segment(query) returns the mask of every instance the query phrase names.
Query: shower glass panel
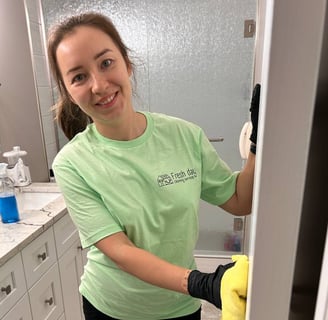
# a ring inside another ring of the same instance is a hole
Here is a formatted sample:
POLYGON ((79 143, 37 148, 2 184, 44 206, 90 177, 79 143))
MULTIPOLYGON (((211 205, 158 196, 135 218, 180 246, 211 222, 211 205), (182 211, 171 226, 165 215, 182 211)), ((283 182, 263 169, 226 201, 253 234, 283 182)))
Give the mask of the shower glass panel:
MULTIPOLYGON (((148 42, 150 110, 167 113, 199 124, 211 140, 218 153, 229 165, 234 170, 239 170, 242 166, 242 162, 239 152, 238 145, 241 128, 249 116, 249 101, 253 72, 254 38, 244 38, 244 20, 255 20, 256 12, 256 1, 206 0, 208 1, 155 1, 149 2, 149 16, 147 20, 148 42)), ((242 251, 242 244, 244 219, 234 220, 232 216, 217 207, 201 202, 200 209, 200 224, 199 239, 195 254, 214 255, 228 254, 226 251, 242 251)))
MULTIPOLYGON (((240 170, 243 164, 239 151, 239 137, 242 126, 249 118, 249 104, 252 88, 255 37, 244 37, 244 20, 256 20, 256 0, 166 0, 118 0, 114 1, 102 0, 59 0, 55 2, 50 0, 41 0, 46 29, 65 15, 90 10, 99 11, 109 16, 117 27, 127 45, 132 51, 137 68, 136 77, 136 95, 134 103, 137 109, 164 113, 182 118, 196 123, 202 127, 209 138, 213 139, 213 144, 219 154, 233 170, 240 170)), ((202 255, 227 255, 234 251, 241 251, 245 218, 235 218, 218 208, 201 201, 200 210, 200 230, 196 253, 202 255)))

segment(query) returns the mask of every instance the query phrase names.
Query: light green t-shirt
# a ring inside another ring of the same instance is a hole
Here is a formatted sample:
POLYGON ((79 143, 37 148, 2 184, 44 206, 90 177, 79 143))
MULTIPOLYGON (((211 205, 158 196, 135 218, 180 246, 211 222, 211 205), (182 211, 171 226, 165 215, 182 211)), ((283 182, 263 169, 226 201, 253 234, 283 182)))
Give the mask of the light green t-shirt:
POLYGON ((131 141, 119 141, 106 138, 100 135, 93 124, 67 144, 57 155, 53 164, 56 180, 64 196, 69 213, 77 227, 83 247, 90 247, 88 254, 88 262, 81 280, 80 291, 98 310, 115 318, 126 320, 152 320, 173 318, 195 312, 200 306, 200 301, 189 296, 164 289, 148 284, 122 271, 106 256, 93 245, 101 239, 122 230, 136 246, 146 250, 174 264, 188 268, 196 268, 193 253, 198 236, 198 211, 200 198, 215 205, 223 204, 234 194, 238 172, 233 173, 225 163, 221 160, 201 129, 196 125, 183 120, 156 113, 143 112, 147 120, 147 128, 141 136, 131 141))

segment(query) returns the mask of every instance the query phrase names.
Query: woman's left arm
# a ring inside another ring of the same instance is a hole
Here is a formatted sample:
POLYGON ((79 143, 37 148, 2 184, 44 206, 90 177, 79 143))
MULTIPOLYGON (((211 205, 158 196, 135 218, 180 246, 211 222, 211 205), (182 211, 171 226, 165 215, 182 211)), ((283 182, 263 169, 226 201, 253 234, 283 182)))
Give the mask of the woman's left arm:
POLYGON ((219 206, 224 210, 235 215, 246 215, 251 213, 252 205, 253 188, 255 165, 255 158, 257 137, 258 121, 260 98, 261 84, 256 84, 253 90, 250 108, 251 116, 252 128, 251 137, 250 135, 251 145, 250 150, 247 161, 243 169, 239 174, 237 178, 235 192, 231 198, 226 202, 219 206))
POLYGON ((249 155, 246 163, 243 169, 239 174, 237 178, 236 184, 236 188, 235 192, 231 198, 226 202, 219 206, 224 210, 232 214, 240 216, 246 215, 250 214, 252 206, 253 186, 255 166, 255 154, 249 151, 249 155))

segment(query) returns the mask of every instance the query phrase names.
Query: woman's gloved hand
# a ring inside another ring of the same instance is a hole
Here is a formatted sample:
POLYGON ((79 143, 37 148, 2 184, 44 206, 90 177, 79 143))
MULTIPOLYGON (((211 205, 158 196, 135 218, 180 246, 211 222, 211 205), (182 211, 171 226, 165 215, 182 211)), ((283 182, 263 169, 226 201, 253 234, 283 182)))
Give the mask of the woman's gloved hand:
POLYGON ((260 98, 261 85, 260 84, 256 84, 253 90, 250 108, 251 116, 252 128, 252 132, 250 137, 251 143, 252 141, 255 145, 257 140, 258 119, 259 110, 260 98))
POLYGON ((188 291, 191 296, 205 300, 213 304, 220 309, 222 309, 222 320, 240 320, 245 318, 248 273, 248 260, 246 256, 242 255, 236 255, 232 257, 233 262, 225 265, 220 265, 214 273, 203 273, 197 270, 193 270, 188 277, 188 291))
POLYGON ((235 263, 230 263, 226 265, 219 265, 214 273, 203 273, 197 270, 193 270, 189 275, 188 280, 188 291, 191 296, 205 300, 213 304, 220 309, 222 309, 221 296, 220 287, 221 289, 221 281, 224 274, 227 270, 233 267, 235 263))

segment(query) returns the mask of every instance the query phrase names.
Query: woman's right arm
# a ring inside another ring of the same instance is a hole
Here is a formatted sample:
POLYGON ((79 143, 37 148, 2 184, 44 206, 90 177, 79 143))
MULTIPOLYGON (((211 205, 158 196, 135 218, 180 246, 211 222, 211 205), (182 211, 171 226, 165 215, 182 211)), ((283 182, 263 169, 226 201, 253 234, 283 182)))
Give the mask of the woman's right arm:
POLYGON ((123 232, 118 232, 99 241, 94 245, 116 263, 119 268, 128 273, 146 282, 159 287, 190 295, 194 297, 206 300, 222 310, 221 283, 226 287, 224 299, 229 302, 227 304, 239 309, 242 301, 245 303, 244 297, 247 291, 247 272, 245 268, 245 259, 225 265, 221 265, 212 273, 203 273, 196 270, 191 270, 171 264, 142 249, 135 247, 123 232), (226 278, 224 276, 227 270, 231 270, 230 277, 226 278), (230 290, 237 286, 241 291, 230 290), (231 300, 233 294, 235 298, 231 300))
POLYGON ((188 274, 189 274, 191 270, 172 264, 146 251, 135 246, 127 237, 124 232, 119 232, 106 237, 95 243, 95 246, 113 261, 122 270, 146 282, 154 285, 163 288, 186 294, 188 294, 187 283, 188 274))

